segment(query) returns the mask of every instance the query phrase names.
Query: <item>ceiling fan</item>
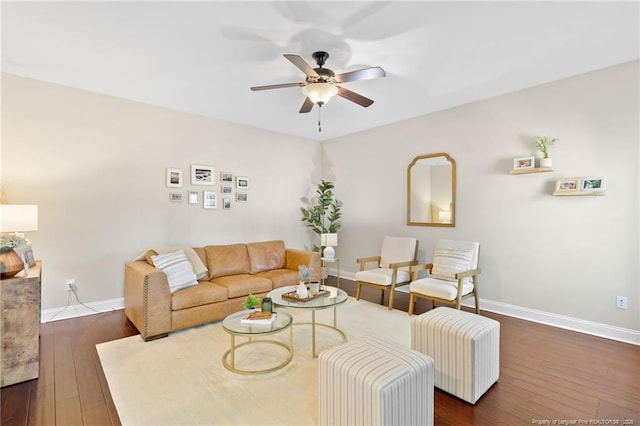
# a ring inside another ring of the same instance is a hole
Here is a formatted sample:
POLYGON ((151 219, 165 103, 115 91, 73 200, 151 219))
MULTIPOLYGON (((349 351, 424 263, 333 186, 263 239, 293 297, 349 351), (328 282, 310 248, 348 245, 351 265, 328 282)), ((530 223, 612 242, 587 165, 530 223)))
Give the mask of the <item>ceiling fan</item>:
POLYGON ((370 106, 374 101, 339 85, 348 82, 386 77, 386 72, 380 67, 371 67, 336 75, 332 70, 323 67, 329 56, 328 52, 318 51, 311 54, 319 67, 313 69, 301 56, 293 54, 282 55, 306 74, 305 82, 288 83, 262 86, 251 87, 251 91, 256 91, 292 87, 302 87, 303 93, 306 97, 299 112, 308 113, 316 103, 320 107, 328 102, 335 94, 364 107, 370 106))

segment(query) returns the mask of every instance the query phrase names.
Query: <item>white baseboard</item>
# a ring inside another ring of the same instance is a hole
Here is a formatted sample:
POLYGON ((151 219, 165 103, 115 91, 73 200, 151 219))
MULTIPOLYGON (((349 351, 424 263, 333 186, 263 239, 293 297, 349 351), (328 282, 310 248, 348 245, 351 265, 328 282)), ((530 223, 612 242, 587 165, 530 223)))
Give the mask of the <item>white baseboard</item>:
POLYGON ((43 310, 41 312, 41 323, 78 317, 95 314, 97 313, 108 312, 124 308, 124 298, 120 298, 114 299, 83 304, 76 304, 58 308, 43 310))
MULTIPOLYGON (((640 345, 640 331, 614 326, 542 311, 489 300, 480 298, 480 302, 481 310, 492 312, 526 320, 556 327, 632 344, 636 345, 640 345)), ((474 307, 473 302, 463 302, 465 306, 474 307)))
MULTIPOLYGON (((547 312, 480 298, 480 303, 481 309, 491 312, 552 326, 583 333, 640 346, 640 331, 590 321, 547 312)), ((355 281, 355 274, 351 273, 341 273, 341 277, 350 280, 355 281)), ((463 306, 474 307, 473 301, 464 301, 463 306)), ((335 270, 329 270, 329 274, 335 276, 335 270)), ((403 292, 409 292, 403 289, 397 290, 403 292)))

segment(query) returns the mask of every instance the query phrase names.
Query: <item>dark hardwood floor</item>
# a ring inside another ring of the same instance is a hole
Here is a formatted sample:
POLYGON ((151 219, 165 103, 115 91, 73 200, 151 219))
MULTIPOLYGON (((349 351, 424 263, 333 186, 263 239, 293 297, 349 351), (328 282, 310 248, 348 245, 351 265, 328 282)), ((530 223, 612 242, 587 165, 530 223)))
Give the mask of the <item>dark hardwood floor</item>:
MULTIPOLYGON (((640 347, 499 315, 481 312, 501 322, 501 368, 499 381, 474 406, 438 390, 435 394, 435 425, 499 425, 564 424, 640 424, 640 347)), ((120 424, 95 348, 95 344, 138 334, 121 310, 44 324, 41 328, 40 378, 1 389, 1 425, 116 425, 120 424)), ((397 293, 395 307, 407 311, 408 295, 397 293)), ((363 290, 363 299, 379 302, 379 292, 368 288, 363 290)), ((351 295, 355 295, 355 283, 341 278, 341 287, 351 295)), ((425 300, 419 300, 415 311, 420 314, 431 308, 425 300)))

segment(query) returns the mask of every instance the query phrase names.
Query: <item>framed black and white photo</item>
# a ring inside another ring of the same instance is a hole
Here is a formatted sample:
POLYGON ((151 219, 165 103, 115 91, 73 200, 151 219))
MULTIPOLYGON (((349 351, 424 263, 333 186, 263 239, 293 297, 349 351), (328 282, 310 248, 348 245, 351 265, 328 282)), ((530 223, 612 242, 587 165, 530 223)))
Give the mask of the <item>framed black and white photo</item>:
POLYGON ((224 197, 223 200, 223 209, 230 209, 231 207, 231 198, 227 197, 224 197))
POLYGON ((605 187, 605 183, 604 178, 600 177, 582 177, 580 184, 580 191, 597 192, 603 192, 605 187))
POLYGON ((224 194, 231 194, 233 189, 231 185, 222 185, 221 188, 221 192, 224 194))
POLYGON ((217 192, 205 191, 203 193, 203 207, 206 209, 217 209, 217 192))
POLYGON ((236 176, 236 188, 239 189, 248 189, 249 187, 249 178, 247 177, 236 176))
POLYGON ((198 204, 199 202, 199 191, 195 191, 191 190, 189 191, 188 202, 190 204, 198 204))
POLYGON ((247 193, 239 192, 237 193, 236 194, 236 201, 241 202, 246 202, 248 198, 247 195, 247 193))
POLYGON ((191 185, 215 185, 215 170, 213 166, 201 165, 191 165, 191 185))
POLYGON ((529 156, 527 157, 523 157, 515 158, 513 162, 513 169, 516 170, 535 168, 535 157, 533 156, 529 156))
POLYGON ((183 187, 183 169, 167 168, 166 171, 166 187, 172 187, 179 188, 183 187))
POLYGON ((222 182, 233 182, 233 174, 229 172, 221 172, 221 176, 220 178, 222 182))
POLYGON ((170 192, 170 201, 173 202, 182 202, 183 200, 183 193, 181 192, 170 192))

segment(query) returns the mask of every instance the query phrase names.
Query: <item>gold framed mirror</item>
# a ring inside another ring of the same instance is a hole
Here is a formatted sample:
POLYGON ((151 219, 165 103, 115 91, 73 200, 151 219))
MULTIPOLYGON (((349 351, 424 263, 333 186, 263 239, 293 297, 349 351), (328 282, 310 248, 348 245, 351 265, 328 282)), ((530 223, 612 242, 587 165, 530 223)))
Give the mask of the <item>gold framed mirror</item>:
POLYGON ((416 156, 407 168, 407 225, 421 226, 455 227, 456 161, 448 153, 431 154, 416 156))

